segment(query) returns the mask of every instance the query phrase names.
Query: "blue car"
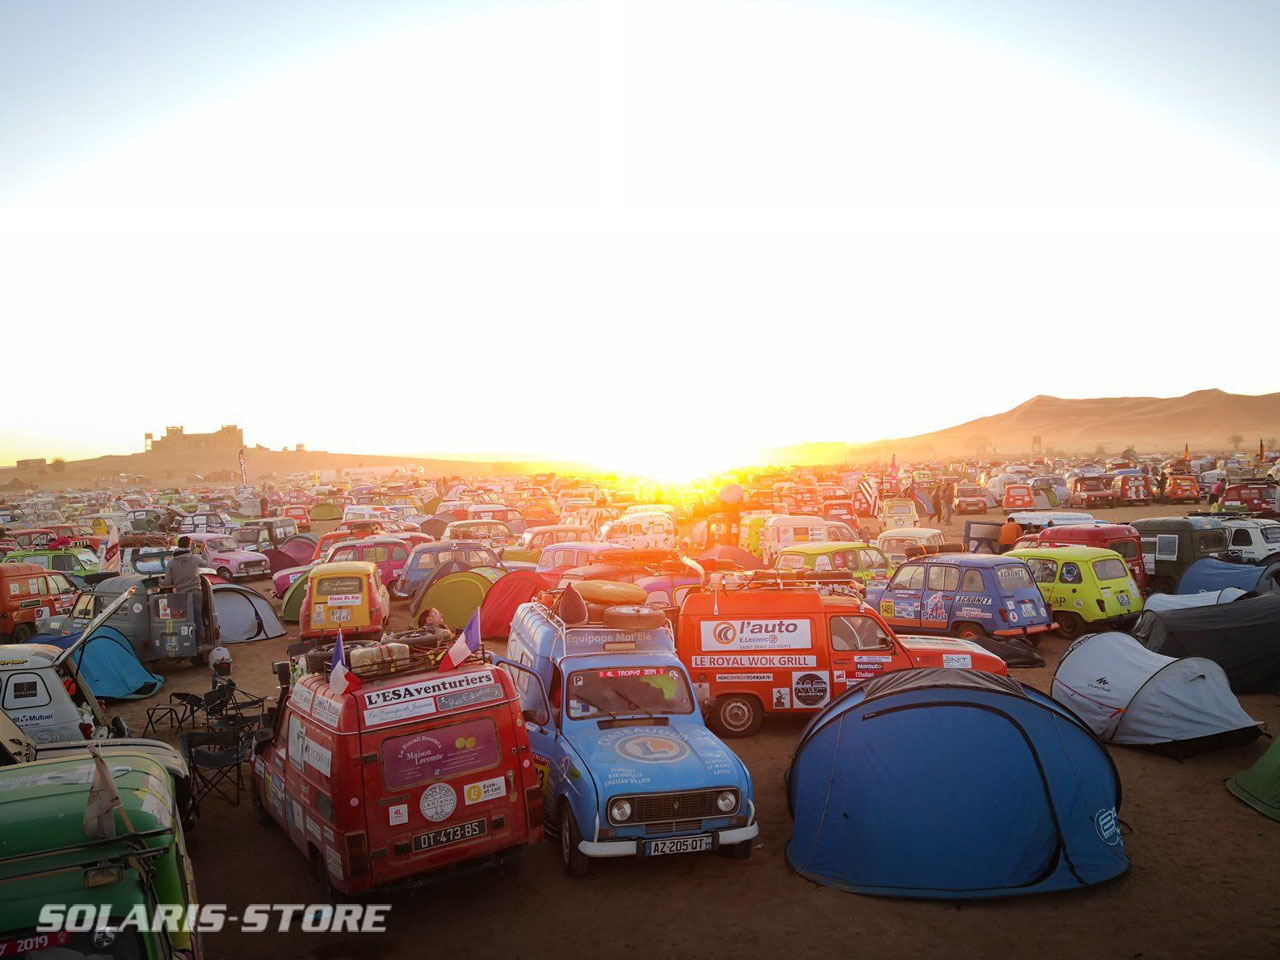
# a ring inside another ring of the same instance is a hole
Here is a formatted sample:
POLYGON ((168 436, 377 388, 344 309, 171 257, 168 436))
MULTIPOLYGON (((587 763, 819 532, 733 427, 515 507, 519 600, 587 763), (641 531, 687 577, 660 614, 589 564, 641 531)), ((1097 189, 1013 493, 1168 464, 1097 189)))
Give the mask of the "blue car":
POLYGON ((899 567, 888 584, 869 587, 866 599, 894 629, 906 633, 947 634, 972 641, 985 635, 1000 638, 1026 638, 1033 642, 1053 624, 1050 612, 1026 564, 1017 558, 985 554, 949 553, 912 558, 899 567))
POLYGON ((442 565, 452 562, 461 563, 465 569, 481 566, 506 569, 498 555, 488 546, 478 541, 464 541, 460 540, 421 544, 414 548, 393 588, 393 596, 400 599, 414 596, 424 581, 430 580, 442 565))
POLYGON ((676 656, 671 632, 659 613, 654 624, 616 627, 593 623, 570 627, 539 603, 525 603, 513 620, 507 656, 537 674, 547 692, 551 715, 536 716, 543 695, 529 673, 517 670, 516 681, 530 720, 528 730, 544 798, 544 810, 552 832, 558 830, 563 864, 569 876, 584 877, 593 858, 645 857, 716 850, 732 858, 747 858, 758 832, 752 783, 743 762, 705 726, 685 667, 676 656))

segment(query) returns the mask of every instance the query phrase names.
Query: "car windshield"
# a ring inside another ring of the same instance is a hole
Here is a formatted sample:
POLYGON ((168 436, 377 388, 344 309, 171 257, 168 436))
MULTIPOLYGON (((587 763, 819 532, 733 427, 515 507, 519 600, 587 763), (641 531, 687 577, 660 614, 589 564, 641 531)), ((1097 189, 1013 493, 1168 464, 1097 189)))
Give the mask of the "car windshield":
POLYGON ((91 551, 84 549, 73 551, 73 554, 82 564, 91 566, 98 564, 98 558, 96 554, 91 551))
POLYGON ((657 715, 689 714, 693 712, 693 698, 684 672, 674 667, 635 667, 621 666, 575 672, 569 676, 567 708, 569 719, 591 719, 603 714, 624 715, 644 714, 657 715))
POLYGON ((0 957, 29 958, 36 960, 40 958, 91 958, 95 960, 143 960, 150 955, 140 932, 132 927, 124 929, 112 925, 121 922, 115 918, 103 925, 104 929, 81 932, 37 932, 33 930, 0 932, 0 957))
POLYGON ((1123 561, 1115 558, 1108 558, 1094 562, 1093 569, 1098 580, 1104 581, 1127 579, 1129 571, 1123 561))
POLYGON ((1266 525, 1262 527, 1262 533, 1264 541, 1268 543, 1275 543, 1280 542, 1280 525, 1266 525))
POLYGON ((211 538, 205 541, 207 549, 211 551, 224 552, 234 552, 238 550, 239 546, 235 539, 228 537, 218 537, 216 538, 211 538))

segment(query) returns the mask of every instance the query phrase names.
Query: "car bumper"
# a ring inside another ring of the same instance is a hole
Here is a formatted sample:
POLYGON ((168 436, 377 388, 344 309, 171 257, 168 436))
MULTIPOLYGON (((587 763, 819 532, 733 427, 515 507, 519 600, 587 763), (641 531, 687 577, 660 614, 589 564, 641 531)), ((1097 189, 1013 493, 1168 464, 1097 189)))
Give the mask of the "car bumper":
POLYGON ((992 636, 999 637, 1015 637, 1047 632, 1050 628, 1050 624, 1036 626, 1023 628, 1009 628, 991 631, 992 636))
MULTIPOLYGON (((639 855, 642 849, 643 840, 590 841, 584 840, 579 843, 579 850, 588 857, 599 858, 633 857, 639 855)), ((754 822, 742 827, 711 831, 716 840, 716 847, 728 846, 751 840, 759 834, 759 824, 754 822)))

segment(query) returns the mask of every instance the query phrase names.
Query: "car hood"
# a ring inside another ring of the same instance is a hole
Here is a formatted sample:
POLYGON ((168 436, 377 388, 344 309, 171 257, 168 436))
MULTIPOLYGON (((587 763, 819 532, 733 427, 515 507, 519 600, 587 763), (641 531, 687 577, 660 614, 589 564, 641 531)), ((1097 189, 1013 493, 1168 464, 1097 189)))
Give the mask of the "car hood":
POLYGON ((569 741, 587 765, 600 790, 602 800, 624 792, 649 793, 701 789, 722 786, 747 787, 744 770, 736 755, 699 722, 673 722, 670 726, 654 725, 622 726, 600 729, 595 721, 570 723, 569 741))
POLYGON ((908 651, 916 653, 936 653, 941 654, 970 653, 987 655, 985 648, 964 639, 927 636, 905 636, 899 635, 898 639, 908 651))

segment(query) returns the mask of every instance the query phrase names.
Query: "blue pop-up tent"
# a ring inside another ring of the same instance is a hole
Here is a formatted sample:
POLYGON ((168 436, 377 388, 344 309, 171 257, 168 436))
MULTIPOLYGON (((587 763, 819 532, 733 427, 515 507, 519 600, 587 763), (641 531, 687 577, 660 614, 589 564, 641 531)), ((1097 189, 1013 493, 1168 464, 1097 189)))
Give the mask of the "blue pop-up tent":
POLYGON ((1177 585, 1177 592, 1180 596, 1221 590, 1230 587, 1260 594, 1275 592, 1278 587, 1277 576, 1280 572, 1280 565, 1263 566, 1241 563, 1233 563, 1207 557, 1197 561, 1187 568, 1177 585))
MULTIPOLYGON (((147 698, 157 692, 163 684, 163 678, 150 672, 139 662, 130 642, 120 631, 105 625, 97 628, 87 641, 70 655, 70 660, 98 697, 111 700, 147 698)), ((64 636, 39 633, 32 642, 51 644, 66 650, 79 640, 80 633, 64 636)))
POLYGON ((807 879, 853 892, 908 897, 959 899, 1007 896, 1090 886, 1118 876, 1129 867, 1119 828, 1120 781, 1103 744, 1070 710, 1016 681, 966 669, 919 669, 891 673, 854 687, 815 716, 800 739, 787 779, 794 830, 786 851, 789 864, 807 879))

